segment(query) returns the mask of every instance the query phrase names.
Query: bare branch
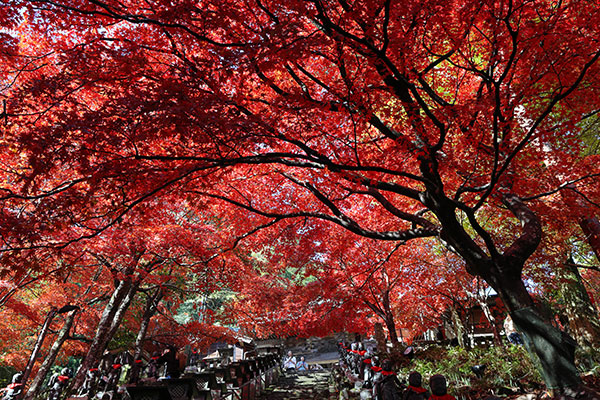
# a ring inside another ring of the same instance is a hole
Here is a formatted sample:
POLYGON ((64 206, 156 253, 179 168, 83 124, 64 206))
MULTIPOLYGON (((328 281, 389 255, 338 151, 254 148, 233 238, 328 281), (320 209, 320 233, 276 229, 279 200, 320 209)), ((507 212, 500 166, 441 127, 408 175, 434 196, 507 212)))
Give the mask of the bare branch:
POLYGON ((369 230, 361 227, 353 220, 344 215, 343 217, 317 212, 308 212, 304 211, 281 213, 264 211, 257 208, 240 202, 222 195, 207 192, 195 191, 189 191, 192 193, 207 197, 221 200, 246 210, 252 213, 266 217, 280 220, 300 218, 311 218, 323 220, 331 222, 359 235, 364 237, 389 241, 403 241, 417 238, 437 236, 438 232, 422 228, 411 229, 398 231, 384 231, 382 232, 369 230))

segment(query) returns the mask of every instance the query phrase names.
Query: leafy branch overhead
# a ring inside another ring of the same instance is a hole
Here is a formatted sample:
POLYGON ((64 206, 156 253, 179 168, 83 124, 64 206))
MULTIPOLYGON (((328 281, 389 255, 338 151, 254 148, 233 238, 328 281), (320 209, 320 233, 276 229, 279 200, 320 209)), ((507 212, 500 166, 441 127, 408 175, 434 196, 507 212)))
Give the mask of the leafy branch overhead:
MULTIPOLYGON (((258 258, 280 254, 292 265, 345 263, 331 255, 367 242, 389 256, 394 246, 407 246, 422 254, 423 266, 448 279, 434 258, 450 250, 467 272, 493 287, 518 325, 531 339, 531 352, 549 367, 542 371, 548 385, 564 388, 579 385, 571 350, 556 341, 556 332, 543 319, 522 278, 543 255, 568 247, 572 236, 585 241, 600 255, 599 212, 598 161, 590 137, 599 108, 600 8, 588 1, 373 0, 358 2, 335 0, 233 2, 229 0, 162 2, 95 0, 0 0, 0 15, 3 25, 0 59, 3 127, 0 196, 2 206, 1 251, 8 255, 23 252, 67 252, 125 231, 143 229, 147 219, 167 221, 178 249, 173 259, 153 258, 164 265, 202 265, 231 273, 231 264, 253 277, 261 278, 258 258), (193 229, 207 233, 199 239, 193 229)), ((367 279, 386 279, 363 305, 384 319, 394 316, 388 293, 396 281, 393 273, 377 270, 367 279)), ((402 270, 402 280, 413 280, 416 266, 402 270)), ((257 288, 240 288, 249 297, 257 288)), ((158 241, 148 229, 144 239, 158 241)), ((282 299, 285 293, 276 290, 273 299, 282 299)), ((275 266, 266 276, 278 277, 275 266)))

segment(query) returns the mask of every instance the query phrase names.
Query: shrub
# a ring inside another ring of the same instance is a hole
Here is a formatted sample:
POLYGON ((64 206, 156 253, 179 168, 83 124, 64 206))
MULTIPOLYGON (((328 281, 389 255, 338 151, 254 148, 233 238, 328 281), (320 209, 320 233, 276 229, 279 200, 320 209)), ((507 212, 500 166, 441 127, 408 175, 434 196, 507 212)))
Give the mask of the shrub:
POLYGON ((523 347, 510 345, 505 348, 498 347, 465 349, 459 347, 449 348, 433 345, 417 352, 411 364, 398 371, 400 375, 406 377, 413 370, 420 372, 426 383, 430 376, 438 373, 446 376, 450 393, 463 398, 472 398, 466 392, 474 391, 482 393, 496 392, 501 388, 511 388, 523 391, 539 388, 542 384, 542 380, 540 376, 526 351, 523 347), (470 368, 478 364, 485 364, 486 368, 482 378, 477 378, 470 368))

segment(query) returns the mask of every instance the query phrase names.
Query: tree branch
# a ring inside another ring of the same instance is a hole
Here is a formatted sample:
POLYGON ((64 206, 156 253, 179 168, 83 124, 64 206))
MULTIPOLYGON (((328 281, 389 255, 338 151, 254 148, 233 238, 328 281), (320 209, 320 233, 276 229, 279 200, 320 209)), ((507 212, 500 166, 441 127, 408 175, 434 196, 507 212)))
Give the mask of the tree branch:
POLYGON ((518 272, 519 279, 525 261, 530 257, 540 244, 542 236, 542 229, 540 221, 536 214, 531 210, 514 194, 506 194, 503 198, 503 202, 509 209, 520 221, 523 227, 521 236, 515 240, 511 246, 506 249, 502 256, 507 262, 503 264, 511 266, 511 271, 518 272))

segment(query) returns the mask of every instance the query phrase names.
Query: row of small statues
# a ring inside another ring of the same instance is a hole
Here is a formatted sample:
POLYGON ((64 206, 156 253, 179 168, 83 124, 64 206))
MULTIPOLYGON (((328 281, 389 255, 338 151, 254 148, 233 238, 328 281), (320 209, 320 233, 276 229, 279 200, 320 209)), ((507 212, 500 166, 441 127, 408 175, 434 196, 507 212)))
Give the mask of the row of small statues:
MULTIPOLYGON (((68 384, 69 379, 72 377, 72 371, 68 368, 64 368, 59 372, 53 374, 50 378, 47 385, 48 389, 48 400, 57 400, 64 389, 68 384)), ((22 383, 23 373, 17 371, 13 376, 9 385, 5 388, 2 400, 15 400, 21 397, 24 387, 22 383)))
MULTIPOLYGON (((177 378, 180 372, 179 363, 174 348, 167 348, 160 354, 155 351, 147 362, 141 359, 134 359, 132 355, 126 351, 114 356, 108 352, 103 356, 97 367, 90 368, 86 373, 85 381, 77 394, 91 399, 99 393, 115 393, 120 383, 128 383, 135 384, 139 379, 155 380, 161 378, 177 378), (137 372, 132 374, 135 367, 137 372)), ((46 400, 58 400, 63 392, 68 387, 74 371, 66 367, 51 375, 46 386, 47 393, 46 400)), ((15 400, 21 397, 24 388, 22 382, 23 374, 19 372, 13 375, 11 382, 4 390, 3 400, 15 400)), ((194 351, 187 360, 189 365, 201 361, 194 351)))
MULTIPOLYGON (((408 386, 401 382, 393 370, 391 361, 387 359, 380 361, 374 349, 365 349, 358 335, 355 341, 349 345, 343 342, 339 343, 340 367, 348 373, 353 375, 362 381, 362 389, 371 389, 371 398, 377 400, 455 400, 455 398, 447 393, 447 383, 444 376, 437 374, 432 376, 429 382, 431 392, 422 387, 422 375, 414 370, 408 377, 408 386)), ((410 347, 403 354, 410 359, 414 356, 414 349, 410 347)), ((343 389, 340 398, 343 398, 343 389)))

